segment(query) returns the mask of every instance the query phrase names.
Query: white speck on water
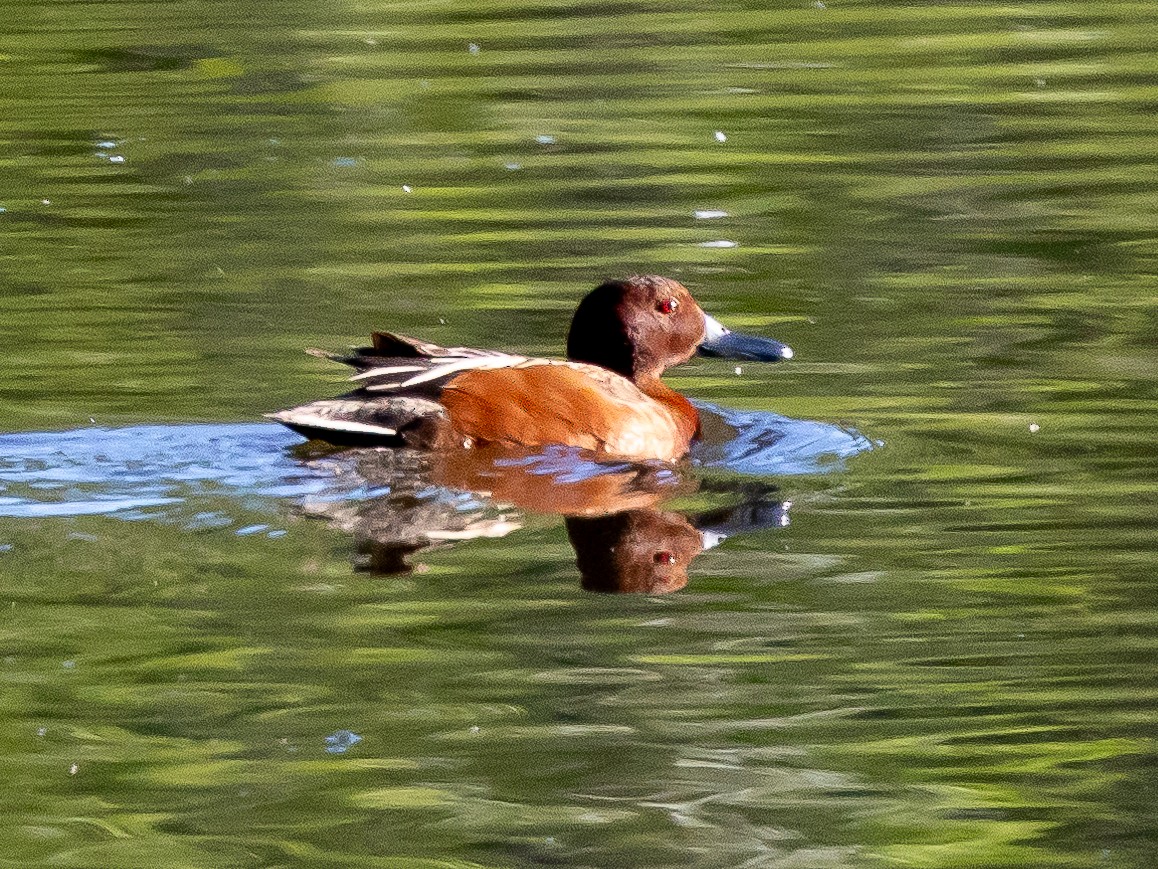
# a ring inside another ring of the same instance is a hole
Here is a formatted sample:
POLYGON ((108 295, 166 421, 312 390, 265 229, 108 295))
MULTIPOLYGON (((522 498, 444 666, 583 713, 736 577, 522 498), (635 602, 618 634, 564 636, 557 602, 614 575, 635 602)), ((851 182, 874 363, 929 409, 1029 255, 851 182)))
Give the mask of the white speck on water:
POLYGON ((13 544, 4 543, 6 544, 0 544, 0 553, 5 553, 9 552, 13 550, 13 544))
POLYGON ((378 45, 378 40, 372 37, 366 37, 363 41, 366 45, 373 46, 378 45))
POLYGON ((107 140, 96 143, 96 147, 99 149, 108 150, 116 147, 118 142, 111 140, 107 140))
POLYGON ((1046 79, 1042 78, 1036 78, 1035 83, 1036 87, 1040 89, 1044 89, 1047 85, 1046 79))
POLYGON ((468 44, 468 52, 472 55, 477 56, 481 50, 479 45, 473 42, 468 44))
POLYGON ((737 242, 724 239, 711 241, 701 242, 698 246, 706 248, 734 248, 739 246, 737 242))
POLYGON ((47 206, 51 204, 51 200, 45 198, 41 200, 41 204, 45 206, 47 206))
POLYGON ((277 539, 286 536, 287 532, 285 529, 275 529, 267 533, 266 537, 277 539))
POLYGON ((742 375, 742 367, 740 366, 736 366, 734 370, 734 372, 737 376, 742 375))
POLYGON ((66 660, 62 662, 62 668, 70 670, 75 669, 76 665, 75 660, 66 660))
POLYGON ((545 145, 551 145, 556 143, 556 137, 552 135, 542 134, 536 136, 535 140, 538 144, 545 145))
POLYGON ((820 0, 816 0, 813 5, 816 9, 823 10, 827 8, 826 4, 820 0))
POLYGON ((714 137, 717 142, 722 143, 727 142, 727 135, 722 131, 718 130, 714 132, 714 137))
POLYGON ((109 163, 120 164, 125 162, 125 156, 118 154, 112 155, 108 157, 109 163))
POLYGON ((256 525, 247 526, 237 530, 235 533, 238 536, 247 536, 266 530, 269 526, 265 524, 254 524, 256 525))
POLYGON ((48 729, 44 726, 37 728, 36 735, 39 737, 45 737, 48 731, 48 729))
POLYGON ((480 732, 480 727, 476 725, 472 725, 469 730, 471 734, 476 734, 480 732))
POLYGON ((1028 427, 1029 433, 1037 433, 1040 429, 1040 425, 1036 423, 1031 423, 1028 427))
POLYGON ((0 206, 0 214, 5 213, 7 213, 7 208, 2 206, 0 206))
POLYGON ((69 775, 75 776, 79 771, 79 765, 74 762, 69 768, 69 775))
POLYGON ((508 162, 504 164, 504 168, 510 171, 516 171, 522 168, 521 164, 516 162, 508 162))
POLYGON ((408 194, 412 192, 412 188, 410 185, 406 185, 404 184, 401 188, 403 192, 408 194))
POLYGON ((438 323, 439 321, 439 325, 446 325, 447 321, 443 318, 439 318, 438 323))
POLYGON ((709 209, 705 209, 703 210, 697 210, 693 212, 693 218, 701 220, 706 220, 717 219, 729 216, 728 212, 723 210, 709 209))

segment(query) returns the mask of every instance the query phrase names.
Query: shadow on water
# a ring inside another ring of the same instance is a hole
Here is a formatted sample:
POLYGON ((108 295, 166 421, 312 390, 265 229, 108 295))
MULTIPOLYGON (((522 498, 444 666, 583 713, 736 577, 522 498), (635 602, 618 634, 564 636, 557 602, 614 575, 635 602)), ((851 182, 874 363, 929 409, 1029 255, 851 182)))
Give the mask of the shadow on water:
POLYGON ((701 403, 705 434, 688 462, 677 465, 598 460, 571 448, 551 447, 535 451, 483 449, 446 454, 380 449, 321 450, 280 426, 268 424, 146 426, 0 436, 0 516, 29 519, 100 514, 179 525, 190 530, 246 524, 235 533, 279 536, 287 532, 274 526, 287 509, 324 520, 357 541, 356 567, 381 576, 412 571, 409 557, 418 551, 481 537, 502 537, 521 528, 528 513, 562 516, 576 554, 583 587, 591 591, 666 593, 686 586, 690 562, 733 535, 787 525, 790 503, 772 479, 837 470, 847 458, 872 447, 864 435, 830 425, 763 413, 726 410, 701 403), (698 492, 726 499, 724 506, 699 511, 665 509, 666 502, 698 492), (255 512, 269 516, 270 524, 251 522, 255 512))

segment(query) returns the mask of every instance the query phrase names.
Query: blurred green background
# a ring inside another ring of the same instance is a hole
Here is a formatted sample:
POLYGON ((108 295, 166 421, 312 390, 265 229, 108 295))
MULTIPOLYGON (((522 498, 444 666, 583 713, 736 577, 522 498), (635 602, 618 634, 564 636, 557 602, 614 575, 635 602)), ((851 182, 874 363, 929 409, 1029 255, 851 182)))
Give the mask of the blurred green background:
POLYGON ((0 866, 348 866, 1151 867, 1158 863, 1154 818, 1158 613, 1154 581, 1158 400, 1158 7, 1146 2, 444 2, 0 2, 0 426, 9 433, 150 422, 255 421, 262 412, 338 391, 341 375, 301 348, 340 348, 383 326, 441 342, 558 354, 575 301, 603 277, 650 271, 679 278, 721 321, 788 341, 794 362, 734 377, 731 363, 701 360, 668 377, 678 390, 719 404, 853 425, 885 445, 832 474, 779 481, 796 505, 791 528, 742 538, 697 561, 688 590, 662 599, 583 595, 562 525, 540 516, 518 535, 432 552, 414 577, 382 581, 351 572, 349 540, 281 504, 202 494, 224 524, 75 516, 0 518, 0 866), (327 752, 326 736, 347 728, 363 738, 344 753, 327 752), (284 536, 246 532, 271 522, 284 536))

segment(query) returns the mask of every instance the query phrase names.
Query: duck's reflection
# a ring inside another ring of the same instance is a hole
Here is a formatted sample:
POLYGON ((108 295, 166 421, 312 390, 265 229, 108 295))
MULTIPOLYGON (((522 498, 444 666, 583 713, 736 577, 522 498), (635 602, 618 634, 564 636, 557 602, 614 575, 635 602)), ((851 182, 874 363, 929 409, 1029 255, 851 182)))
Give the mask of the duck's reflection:
POLYGON ((572 448, 549 448, 531 452, 494 448, 439 454, 386 449, 367 449, 312 453, 307 445, 299 455, 312 466, 325 466, 335 484, 322 495, 303 504, 303 510, 354 536, 357 546, 356 567, 381 576, 413 571, 410 557, 419 551, 475 538, 504 536, 523 526, 527 513, 563 516, 584 588, 593 592, 662 594, 687 586, 689 565, 699 554, 735 534, 787 525, 789 503, 774 497, 772 487, 711 487, 735 502, 727 506, 699 513, 661 508, 670 499, 707 489, 685 469, 661 463, 633 463, 595 459, 572 448))
POLYGON ((679 590, 689 583, 688 569, 694 558, 733 534, 788 525, 789 501, 751 500, 730 507, 699 514, 643 508, 597 517, 565 517, 569 538, 576 551, 582 587, 593 592, 661 594, 679 590))

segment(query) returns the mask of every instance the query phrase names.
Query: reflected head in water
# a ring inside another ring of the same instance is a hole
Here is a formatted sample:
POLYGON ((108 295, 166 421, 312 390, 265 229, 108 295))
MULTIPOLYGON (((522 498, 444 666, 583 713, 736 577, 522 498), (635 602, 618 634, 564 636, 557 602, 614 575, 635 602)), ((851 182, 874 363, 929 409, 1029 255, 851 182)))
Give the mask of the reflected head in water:
POLYGON ((772 490, 764 486, 758 494, 749 493, 739 502, 701 513, 687 513, 649 508, 598 517, 566 517, 565 522, 570 540, 576 552, 582 587, 590 592, 663 594, 682 589, 689 581, 688 569, 692 561, 704 551, 737 534, 786 527, 791 502, 771 499, 772 490))
POLYGON ((682 513, 644 509, 597 517, 569 517, 565 519, 568 536, 576 552, 576 562, 584 589, 596 592, 662 594, 678 590, 687 585, 689 564, 704 549, 702 537, 682 513))

